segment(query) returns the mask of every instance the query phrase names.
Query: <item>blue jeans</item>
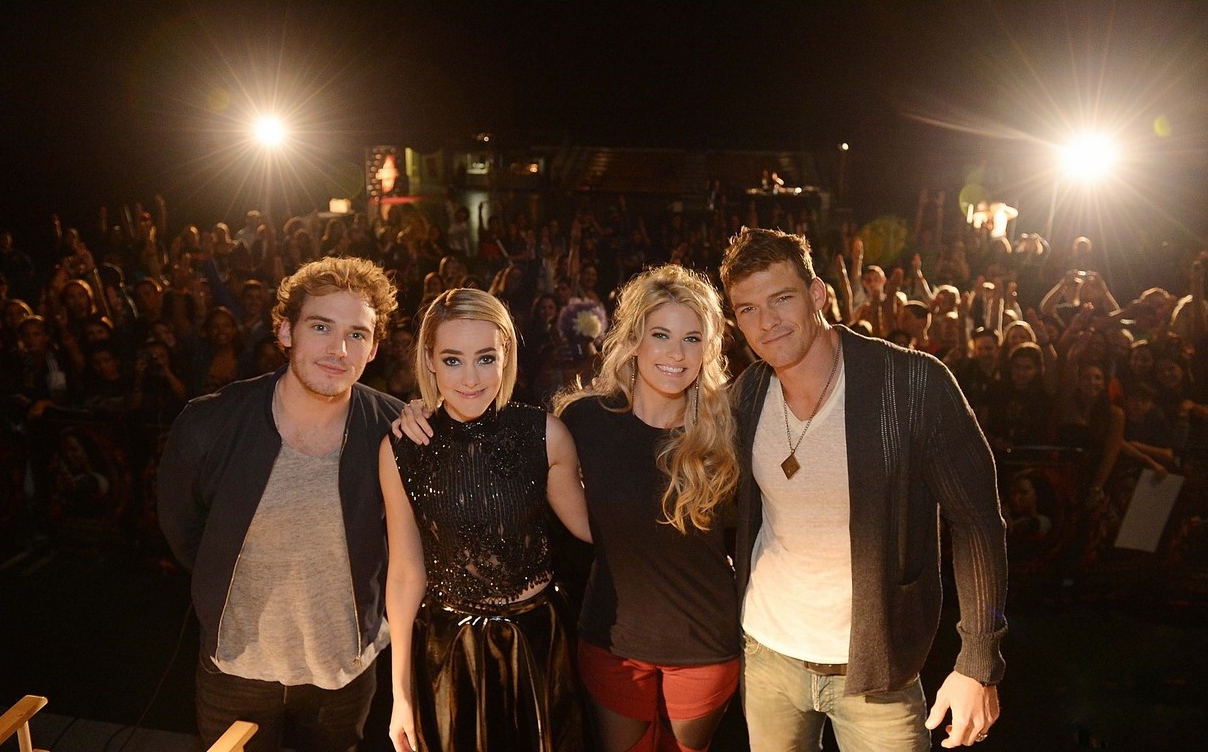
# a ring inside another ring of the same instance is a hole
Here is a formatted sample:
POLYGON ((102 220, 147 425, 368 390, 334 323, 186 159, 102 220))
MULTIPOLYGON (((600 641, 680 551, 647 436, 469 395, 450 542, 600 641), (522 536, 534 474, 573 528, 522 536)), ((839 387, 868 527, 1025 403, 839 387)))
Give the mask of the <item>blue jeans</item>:
POLYGON ((310 685, 286 686, 276 682, 253 680, 222 673, 206 655, 199 658, 196 674, 196 705, 199 734, 205 747, 211 746, 236 719, 257 723, 259 729, 246 746, 247 752, 279 752, 286 737, 297 752, 354 752, 362 738, 365 723, 376 688, 375 665, 368 666, 357 678, 341 689, 329 690, 310 685))
POLYGON ((845 676, 820 676, 807 670, 801 661, 779 653, 744 634, 744 668, 741 686, 742 701, 748 727, 751 749, 761 752, 800 751, 818 752, 821 748, 825 720, 830 718, 837 743, 844 752, 924 752, 930 749, 931 737, 925 726, 926 703, 919 678, 899 690, 866 695, 844 696, 845 676))

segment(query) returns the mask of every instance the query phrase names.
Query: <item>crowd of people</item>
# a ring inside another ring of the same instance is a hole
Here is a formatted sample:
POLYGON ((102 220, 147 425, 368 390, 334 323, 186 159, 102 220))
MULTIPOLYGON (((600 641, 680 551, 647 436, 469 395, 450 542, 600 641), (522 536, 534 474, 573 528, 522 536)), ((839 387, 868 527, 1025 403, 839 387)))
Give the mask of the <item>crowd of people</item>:
MULTIPOLYGON (((909 746, 926 737, 919 671, 933 632, 939 579, 884 601, 884 585, 938 561, 934 508, 943 510, 959 593, 965 646, 925 722, 934 729, 952 712, 951 743, 980 742, 996 718, 1006 563, 993 554, 1001 509, 1012 572, 1068 584, 1107 560, 1137 484, 1181 475, 1185 489, 1157 556, 1169 566, 1204 565, 1204 510, 1195 507, 1208 469, 1208 251, 1191 258, 1185 290, 1148 289, 1123 305, 1113 296, 1105 257, 1084 237, 1063 252, 1037 236, 1007 237, 944 220, 945 196, 924 191, 905 247, 865 258, 872 238, 808 205, 729 203, 720 189, 698 215, 633 210, 624 196, 589 196, 564 215, 507 205, 471 227, 469 210, 452 189, 433 213, 402 204, 379 216, 298 216, 281 223, 249 210, 242 227, 186 225, 169 233, 166 201, 122 211, 116 224, 104 208, 92 233, 52 224, 49 244, 32 257, 3 232, 0 277, 4 467, 12 479, 0 510, 10 529, 90 546, 106 534, 136 539, 161 566, 171 566, 158 530, 193 575, 205 644, 198 694, 234 707, 244 691, 213 678, 277 670, 282 656, 241 648, 258 642, 241 619, 223 622, 228 582, 250 603, 272 602, 281 570, 241 581, 232 571, 242 546, 206 540, 186 485, 164 485, 164 472, 223 494, 250 483, 286 494, 267 453, 259 482, 231 463, 283 443, 302 450, 291 462, 326 483, 316 457, 378 456, 390 547, 384 602, 370 584, 386 550, 361 544, 351 562, 352 599, 343 604, 359 647, 353 663, 306 664, 303 683, 368 689, 352 679, 390 638, 379 619, 416 624, 411 655, 394 652, 395 745, 435 748, 522 738, 542 749, 564 748, 575 723, 566 700, 571 658, 552 597, 552 532, 534 522, 546 499, 569 532, 596 545, 579 623, 578 663, 599 748, 704 748, 737 685, 740 655, 763 689, 796 680, 779 660, 792 657, 841 696, 885 691, 909 746), (246 415, 269 398, 279 438, 229 433, 211 399, 194 402, 185 414, 201 434, 223 436, 220 465, 201 464, 215 449, 170 428, 189 402, 235 383, 235 412, 246 415), (380 400, 352 390, 353 413, 377 431, 400 412, 409 437, 373 447, 349 444, 345 412, 307 409, 304 397, 353 372, 380 400), (294 359, 334 331, 356 369, 315 360, 312 384, 294 359), (502 517, 482 520, 453 503, 494 476, 502 517), (800 516, 789 502, 816 485, 850 494, 850 503, 800 516), (542 660, 525 667, 491 649, 498 666, 466 657, 518 639, 542 660), (346 310, 335 303, 381 294, 374 268, 392 280, 392 299, 346 310), (898 543, 873 551, 845 533, 859 506, 867 538, 898 543), (727 554, 737 563, 738 603, 707 573, 729 569, 727 554), (564 443, 577 445, 583 489, 567 485, 564 443), (503 685, 515 702, 492 710, 472 698, 503 685), (797 561, 787 552, 798 545, 825 552, 825 564, 797 561), (782 606, 812 625, 805 638, 784 624, 782 606), (360 259, 356 285, 329 259, 360 259), (878 498, 903 504, 881 521, 878 498), (624 522, 608 512, 640 500, 624 522), (264 385, 289 362, 277 393, 264 385), (742 609, 741 631, 721 628, 742 609), (649 631, 652 599, 662 633, 649 631)), ((749 698, 770 714, 750 727, 769 747, 821 733, 821 720, 798 727, 771 717, 777 696, 749 698)), ((810 711, 830 718, 842 745, 859 744, 865 713, 838 703, 810 711)), ((224 510, 267 552, 282 544, 246 506, 224 510)), ((373 539, 372 520, 359 518, 347 541, 373 539)), ((221 733, 224 710, 208 709, 206 734, 221 733)), ((330 630, 322 607, 302 625, 330 630)), ((339 478, 338 498, 362 495, 339 478)))
MULTIPOLYGON (((519 344, 518 400, 545 406, 562 387, 593 374, 620 285, 644 267, 671 262, 715 276, 725 244, 742 226, 779 228, 809 237, 820 276, 828 283, 828 320, 938 356, 952 369, 1003 465, 1003 499, 1013 500, 1011 470, 1043 476, 1037 510, 1006 508, 1019 530, 1044 529, 1046 541, 1020 542, 1032 568, 1048 569, 1071 560, 1092 561, 1110 541, 1141 469, 1200 477, 1208 409, 1208 369, 1205 365, 1204 259, 1194 258, 1183 290, 1146 289, 1136 300, 1118 302, 1108 284, 1106 257, 1081 237, 1064 253, 1036 235, 1013 244, 981 228, 944 226, 943 194, 922 195, 907 246, 888 263, 866 264, 863 240, 854 225, 826 223, 815 208, 727 204, 722 190, 707 212, 691 219, 680 213, 634 211, 622 195, 585 201, 562 216, 534 217, 529 207, 482 216, 475 236, 468 211, 452 190, 436 213, 396 206, 387 216, 294 217, 279 226, 253 209, 235 231, 221 222, 169 229, 167 206, 160 196, 149 209, 100 210, 92 230, 64 228, 56 217, 41 244, 0 232, 0 378, 5 420, 4 449, 16 481, 3 504, 6 518, 32 508, 43 514, 131 519, 147 512, 145 480, 163 434, 186 401, 238 379, 272 371, 285 362, 269 316, 279 281, 308 260, 339 254, 378 262, 398 283, 399 303, 378 357, 368 365, 364 382, 404 400, 420 396, 411 356, 421 312, 444 289, 481 288, 503 301, 513 316, 519 344), (129 436, 130 461, 122 468, 110 439, 116 424, 129 436)), ((732 378, 754 357, 731 320, 726 340, 732 378)), ((1200 509, 1183 518, 1185 535, 1196 535, 1200 509)), ((1183 556, 1195 547, 1167 545, 1170 556, 1183 556)))

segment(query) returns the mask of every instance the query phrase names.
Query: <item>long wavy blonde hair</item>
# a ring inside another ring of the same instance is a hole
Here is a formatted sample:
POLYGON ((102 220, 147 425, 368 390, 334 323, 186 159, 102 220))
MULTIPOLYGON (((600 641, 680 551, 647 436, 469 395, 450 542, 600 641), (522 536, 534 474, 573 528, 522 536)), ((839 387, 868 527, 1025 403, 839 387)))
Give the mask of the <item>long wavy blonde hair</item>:
POLYGON ((662 498, 664 521, 686 535, 688 522, 701 531, 709 529, 720 506, 731 499, 739 478, 734 418, 726 391, 726 359, 722 352, 724 318, 719 293, 705 277, 671 264, 644 271, 622 287, 612 326, 604 339, 600 372, 589 387, 574 387, 557 395, 554 400, 555 414, 561 414, 569 404, 586 397, 604 397, 606 404, 622 404, 609 408, 621 413, 633 410, 636 356, 650 313, 667 304, 686 305, 701 321, 704 350, 701 369, 694 384, 688 389, 682 415, 683 429, 672 431, 659 450, 655 465, 670 479, 662 498))

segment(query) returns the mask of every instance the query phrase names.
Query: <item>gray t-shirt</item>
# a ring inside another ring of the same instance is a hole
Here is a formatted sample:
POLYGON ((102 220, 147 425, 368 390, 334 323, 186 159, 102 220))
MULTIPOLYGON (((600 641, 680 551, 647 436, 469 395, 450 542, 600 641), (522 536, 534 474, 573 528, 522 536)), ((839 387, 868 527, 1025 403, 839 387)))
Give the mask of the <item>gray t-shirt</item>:
POLYGON ((240 553, 219 628, 216 664, 223 672, 251 679, 279 682, 290 686, 308 684, 335 690, 347 685, 371 664, 390 638, 385 624, 375 640, 360 653, 355 604, 338 484, 340 449, 320 457, 308 456, 283 443, 240 553))

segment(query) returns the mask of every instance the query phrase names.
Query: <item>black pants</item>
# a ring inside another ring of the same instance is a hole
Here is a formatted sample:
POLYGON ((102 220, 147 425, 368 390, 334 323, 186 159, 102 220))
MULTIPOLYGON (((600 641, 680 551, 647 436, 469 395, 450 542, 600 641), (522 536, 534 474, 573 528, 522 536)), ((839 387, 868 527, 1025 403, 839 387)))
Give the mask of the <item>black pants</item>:
POLYGON ((247 679, 223 673, 204 654, 199 660, 196 675, 196 700, 198 728, 203 744, 210 747, 236 719, 257 723, 259 729, 246 746, 247 752, 279 752, 286 737, 297 752, 354 752, 362 738, 365 723, 376 688, 376 673, 373 665, 367 666, 359 676, 343 688, 330 690, 308 685, 288 686, 275 682, 247 679))

